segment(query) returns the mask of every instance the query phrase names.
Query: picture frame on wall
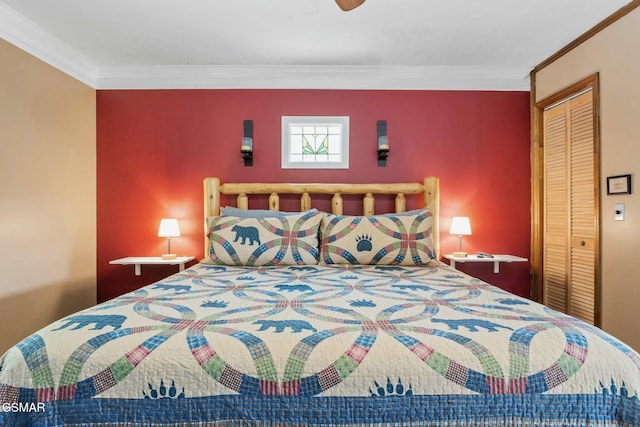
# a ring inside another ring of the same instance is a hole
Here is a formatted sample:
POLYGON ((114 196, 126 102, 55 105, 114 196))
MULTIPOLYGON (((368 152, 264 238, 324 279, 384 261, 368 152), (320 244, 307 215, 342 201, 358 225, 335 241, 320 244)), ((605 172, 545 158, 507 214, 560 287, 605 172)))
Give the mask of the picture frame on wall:
POLYGON ((607 195, 622 194, 631 194, 631 177, 630 173, 625 175, 611 176, 607 177, 607 195))

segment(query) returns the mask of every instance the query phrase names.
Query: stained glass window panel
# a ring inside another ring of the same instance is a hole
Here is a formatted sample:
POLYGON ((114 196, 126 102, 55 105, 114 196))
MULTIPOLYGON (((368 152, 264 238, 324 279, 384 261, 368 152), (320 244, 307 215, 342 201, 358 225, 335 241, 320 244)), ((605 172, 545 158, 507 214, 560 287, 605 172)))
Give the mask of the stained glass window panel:
POLYGON ((349 118, 344 116, 337 117, 329 116, 282 116, 282 168, 348 168, 349 118))

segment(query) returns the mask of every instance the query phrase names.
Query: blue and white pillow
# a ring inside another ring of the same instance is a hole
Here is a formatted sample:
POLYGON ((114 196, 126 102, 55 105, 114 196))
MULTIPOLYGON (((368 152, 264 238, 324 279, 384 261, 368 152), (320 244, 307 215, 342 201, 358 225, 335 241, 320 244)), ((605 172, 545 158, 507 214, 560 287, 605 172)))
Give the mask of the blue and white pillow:
POLYGON ((368 264, 391 265, 422 265, 431 263, 435 258, 435 247, 432 236, 433 216, 431 212, 425 209, 411 214, 384 215, 370 216, 358 216, 326 215, 322 221, 320 231, 321 262, 328 264, 368 264))
POLYGON ((273 217, 255 218, 246 218, 224 215, 208 218, 208 225, 209 251, 208 256, 203 262, 214 264, 255 266, 270 265, 298 265, 317 264, 319 251, 318 232, 321 220, 324 215, 316 210, 311 210, 300 214, 273 217))

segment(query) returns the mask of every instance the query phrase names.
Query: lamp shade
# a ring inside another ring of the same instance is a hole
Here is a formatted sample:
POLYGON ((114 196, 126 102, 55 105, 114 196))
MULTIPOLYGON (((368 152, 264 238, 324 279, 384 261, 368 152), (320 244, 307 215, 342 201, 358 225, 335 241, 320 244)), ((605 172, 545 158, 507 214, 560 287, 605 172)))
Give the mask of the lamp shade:
POLYGON ((472 235, 470 224, 469 217, 453 217, 451 224, 450 230, 450 234, 463 235, 472 235))
POLYGON ((167 237, 167 238, 180 236, 180 232, 178 223, 177 219, 161 219, 161 220, 158 232, 158 237, 167 237))

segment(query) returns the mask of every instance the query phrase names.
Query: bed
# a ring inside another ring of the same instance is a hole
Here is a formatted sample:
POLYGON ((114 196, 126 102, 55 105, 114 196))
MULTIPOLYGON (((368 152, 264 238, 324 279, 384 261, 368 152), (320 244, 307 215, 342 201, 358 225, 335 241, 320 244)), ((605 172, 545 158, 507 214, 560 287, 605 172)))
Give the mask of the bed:
POLYGON ((397 184, 222 184, 215 178, 205 179, 205 258, 196 265, 160 281, 57 321, 21 341, 0 358, 0 426, 244 426, 248 427, 359 426, 640 426, 640 356, 625 344, 597 328, 469 276, 438 261, 438 179, 430 176, 421 183, 397 184), (363 194, 363 216, 343 215, 343 195, 363 194), (375 214, 375 197, 381 193, 395 196, 395 214, 375 214), (300 212, 280 212, 280 193, 300 196, 300 212), (311 198, 315 193, 332 194, 330 214, 313 209, 311 198), (269 210, 247 210, 249 195, 266 194, 269 210), (408 196, 421 198, 424 208, 405 211, 408 196), (237 195, 237 209, 220 207, 222 198, 237 195))

